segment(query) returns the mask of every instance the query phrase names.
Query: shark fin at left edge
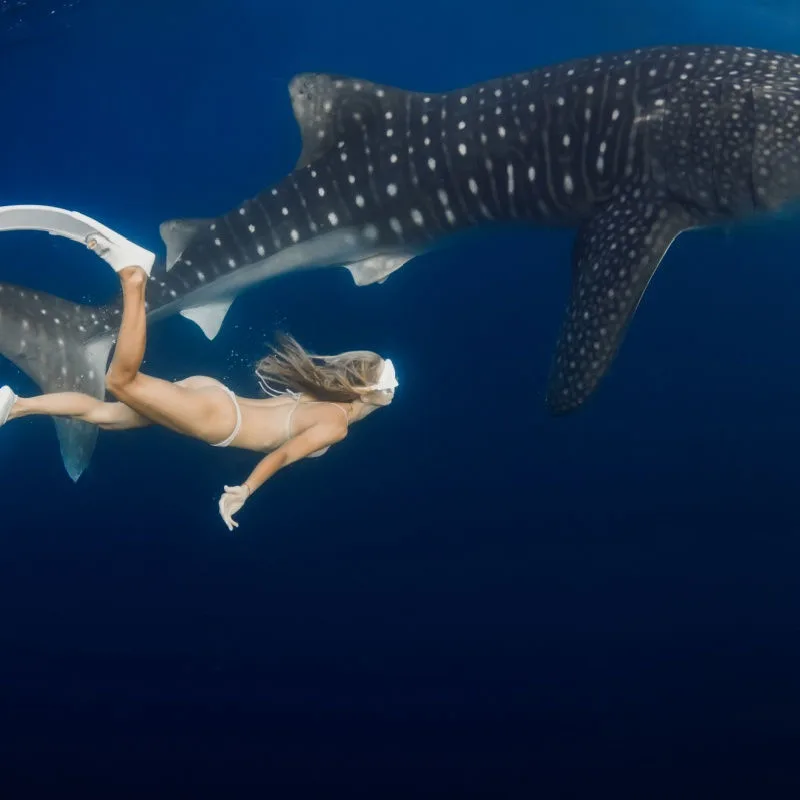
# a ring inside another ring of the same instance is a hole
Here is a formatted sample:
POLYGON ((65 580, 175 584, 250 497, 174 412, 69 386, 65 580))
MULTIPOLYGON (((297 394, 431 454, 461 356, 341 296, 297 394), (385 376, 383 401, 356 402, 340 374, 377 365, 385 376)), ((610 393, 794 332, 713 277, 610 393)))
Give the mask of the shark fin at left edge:
POLYGON ((561 414, 577 408, 592 394, 613 360, 631 320, 649 283, 667 250, 678 235, 698 224, 688 210, 678 203, 664 198, 655 191, 650 192, 622 193, 580 228, 574 249, 571 299, 558 343, 547 391, 547 404, 552 413, 561 414))
POLYGON ((205 304, 203 305, 180 310, 181 315, 197 324, 209 340, 213 340, 217 335, 221 327, 227 313, 233 301, 233 298, 222 300, 205 304))

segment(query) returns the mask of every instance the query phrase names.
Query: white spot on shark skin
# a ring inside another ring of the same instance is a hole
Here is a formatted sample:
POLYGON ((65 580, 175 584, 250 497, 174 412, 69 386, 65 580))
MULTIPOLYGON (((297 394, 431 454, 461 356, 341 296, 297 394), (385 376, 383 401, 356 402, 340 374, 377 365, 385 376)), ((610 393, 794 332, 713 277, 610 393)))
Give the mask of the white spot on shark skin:
POLYGON ((363 234, 366 239, 370 241, 377 241, 379 234, 378 228, 373 224, 367 224, 363 230, 363 234))
POLYGON ((265 249, 263 245, 259 244, 257 247, 257 252, 259 256, 264 256, 265 254, 265 249))
POLYGON ((418 226, 423 226, 424 222, 424 217, 418 209, 411 209, 410 215, 414 223, 418 226))
POLYGON ((474 178, 470 178, 468 182, 469 189, 473 195, 477 195, 479 190, 478 185, 474 178))
POLYGON ((534 167, 530 166, 528 170, 528 178, 530 182, 534 182, 535 180, 536 175, 536 171, 534 167))
POLYGON ((328 219, 331 225, 334 226, 338 225, 339 219, 338 221, 338 217, 334 212, 330 212, 328 215, 328 219))
POLYGON ((394 232, 398 235, 402 234, 402 226, 400 222, 397 218, 393 217, 390 220, 390 226, 394 232))
POLYGON ((468 99, 466 95, 462 95, 460 98, 460 99, 461 104, 466 104, 468 101, 468 99))
POLYGON ((515 180, 514 169, 512 164, 508 164, 507 167, 508 191, 509 195, 513 195, 515 188, 515 180))
POLYGON ((467 148, 465 144, 464 143, 460 143, 458 147, 458 151, 462 156, 466 156, 467 152, 467 148))
POLYGON ((299 242, 299 233, 296 229, 292 229, 290 232, 290 237, 294 243, 299 242))
POLYGON ((219 238, 215 238, 214 241, 215 246, 221 246, 221 241, 219 238))
POLYGON ((389 196, 393 197, 397 195, 397 187, 395 183, 391 183, 386 186, 386 191, 389 196))
POLYGON ((364 198, 361 194, 357 194, 355 197, 355 202, 358 207, 363 208, 365 204, 365 202, 364 198))
POLYGON ((324 188, 323 187, 319 187, 318 189, 318 193, 320 197, 324 197, 326 193, 324 188))
POLYGON ((435 159, 431 157, 431 158, 428 159, 427 164, 430 170, 433 171, 436 169, 436 163, 435 159))
POLYGON ((241 215, 245 215, 246 213, 246 209, 243 207, 242 206, 239 210, 239 214, 241 215))
MULTIPOLYGON (((247 226, 250 233, 255 233, 255 229, 256 230, 254 225, 251 224, 247 226)), ((187 261, 186 263, 188 264, 191 263, 187 261)))
POLYGON ((568 174, 566 174, 563 181, 564 189, 567 194, 572 194, 574 187, 574 183, 572 177, 568 174))
POLYGON ((286 207, 282 207, 281 211, 284 216, 288 216, 289 212, 288 208, 286 207))

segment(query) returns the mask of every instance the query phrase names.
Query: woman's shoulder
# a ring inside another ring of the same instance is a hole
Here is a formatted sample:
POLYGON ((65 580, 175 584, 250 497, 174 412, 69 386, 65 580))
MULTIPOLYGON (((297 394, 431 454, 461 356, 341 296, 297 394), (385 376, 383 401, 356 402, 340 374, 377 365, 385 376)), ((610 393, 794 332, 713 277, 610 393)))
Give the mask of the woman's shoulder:
POLYGON ((309 407, 314 413, 312 418, 318 423, 337 428, 341 428, 346 431, 348 427, 349 419, 346 408, 341 404, 332 402, 309 400, 301 403, 301 407, 309 407))

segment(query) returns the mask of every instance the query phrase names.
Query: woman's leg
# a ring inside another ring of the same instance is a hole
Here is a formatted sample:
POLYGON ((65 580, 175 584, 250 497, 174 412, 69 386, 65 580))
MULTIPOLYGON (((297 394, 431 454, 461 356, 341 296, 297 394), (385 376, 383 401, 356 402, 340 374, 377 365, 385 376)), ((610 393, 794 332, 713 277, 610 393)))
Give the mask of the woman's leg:
POLYGON ((142 416, 176 432, 212 443, 221 441, 228 437, 236 425, 236 410, 229 396, 221 390, 213 387, 191 388, 145 375, 139 371, 146 347, 146 326, 145 293, 147 277, 139 267, 128 267, 119 272, 123 293, 123 311, 121 327, 113 358, 106 377, 107 388, 116 398, 142 416))
POLYGON ((84 394, 72 392, 46 394, 28 398, 18 397, 9 413, 8 420, 35 415, 44 415, 58 417, 69 417, 90 423, 107 430, 125 430, 149 426, 150 422, 130 408, 121 403, 107 403, 84 394))

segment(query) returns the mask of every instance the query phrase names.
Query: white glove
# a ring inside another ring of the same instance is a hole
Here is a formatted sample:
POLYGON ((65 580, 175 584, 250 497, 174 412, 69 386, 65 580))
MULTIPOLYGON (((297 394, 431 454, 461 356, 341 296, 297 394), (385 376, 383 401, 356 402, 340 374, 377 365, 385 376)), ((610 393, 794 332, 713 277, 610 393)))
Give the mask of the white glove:
POLYGON ((222 518, 230 532, 240 524, 233 520, 233 515, 240 511, 249 497, 251 492, 247 485, 241 485, 232 487, 224 486, 224 492, 219 501, 219 511, 222 518))

